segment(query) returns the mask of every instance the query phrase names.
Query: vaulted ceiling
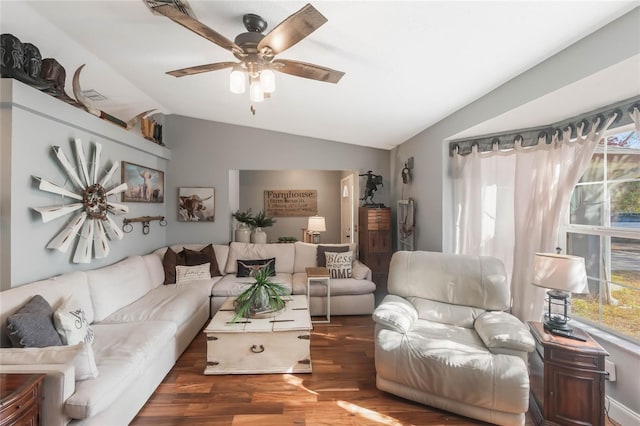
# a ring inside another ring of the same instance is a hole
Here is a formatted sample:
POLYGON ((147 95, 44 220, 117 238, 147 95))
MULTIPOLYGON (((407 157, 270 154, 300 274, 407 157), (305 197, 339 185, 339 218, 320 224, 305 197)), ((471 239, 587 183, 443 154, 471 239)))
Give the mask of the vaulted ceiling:
MULTIPOLYGON (((229 69, 179 78, 171 77, 164 72, 193 65, 236 60, 231 53, 162 16, 153 15, 142 0, 108 1, 82 0, 68 1, 0 1, 1 29, 39 47, 43 57, 54 57, 67 69, 67 92, 71 95, 71 77, 80 64, 86 64, 81 76, 82 90, 93 89, 108 98, 94 105, 123 119, 153 107, 166 114, 175 114, 353 144, 390 149, 639 5, 637 1, 360 1, 313 1, 314 5, 329 21, 296 45, 282 53, 277 58, 301 60, 346 72, 338 85, 276 73, 277 90, 271 98, 256 106, 256 115, 251 115, 249 96, 229 93, 229 69)), ((231 40, 244 30, 241 19, 245 13, 259 14, 270 24, 266 32, 306 4, 298 1, 189 1, 197 19, 231 40)), ((597 78, 606 79, 610 93, 633 96, 638 87, 625 88, 640 65, 640 58, 597 78)), ((510 116, 512 127, 526 127, 537 124, 530 113, 510 116)), ((553 103, 548 101, 540 111, 539 125, 553 121, 553 103)), ((493 130, 501 124, 493 123, 475 131, 493 130)))

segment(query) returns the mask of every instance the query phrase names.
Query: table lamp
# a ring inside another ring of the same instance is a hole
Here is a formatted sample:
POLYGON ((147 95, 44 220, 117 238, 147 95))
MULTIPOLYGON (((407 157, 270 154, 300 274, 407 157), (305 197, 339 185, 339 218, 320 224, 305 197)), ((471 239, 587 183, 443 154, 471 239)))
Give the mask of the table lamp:
POLYGON ((315 245, 320 243, 320 232, 326 232, 325 218, 320 216, 316 216, 312 216, 308 218, 307 231, 312 234, 312 241, 315 245))
POLYGON ((535 257, 533 285, 549 289, 547 295, 548 308, 545 314, 544 326, 547 330, 571 333, 572 329, 567 323, 570 319, 567 313, 570 294, 575 293, 583 294, 588 292, 588 287, 584 257, 550 253, 536 253, 535 257))

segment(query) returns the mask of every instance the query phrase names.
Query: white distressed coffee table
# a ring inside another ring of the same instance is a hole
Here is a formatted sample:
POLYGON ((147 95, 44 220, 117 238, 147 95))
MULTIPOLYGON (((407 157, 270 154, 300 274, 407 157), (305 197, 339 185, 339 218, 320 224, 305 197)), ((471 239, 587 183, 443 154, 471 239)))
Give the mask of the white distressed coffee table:
POLYGON ((312 326, 306 296, 292 296, 283 311, 273 317, 256 319, 244 319, 237 323, 230 322, 234 315, 233 304, 234 298, 230 298, 224 303, 204 330, 207 340, 207 363, 204 375, 237 374, 305 373, 312 373, 310 350, 310 333, 312 326))

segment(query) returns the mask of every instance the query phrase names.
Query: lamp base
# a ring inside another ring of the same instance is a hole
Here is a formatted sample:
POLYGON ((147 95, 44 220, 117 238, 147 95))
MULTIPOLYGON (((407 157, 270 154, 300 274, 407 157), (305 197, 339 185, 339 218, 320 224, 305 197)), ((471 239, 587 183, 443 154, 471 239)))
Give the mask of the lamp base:
POLYGON ((544 316, 544 328, 551 331, 556 330, 564 332, 571 332, 572 328, 567 324, 570 320, 568 315, 569 299, 570 294, 564 291, 550 290, 547 294, 548 309, 544 316))

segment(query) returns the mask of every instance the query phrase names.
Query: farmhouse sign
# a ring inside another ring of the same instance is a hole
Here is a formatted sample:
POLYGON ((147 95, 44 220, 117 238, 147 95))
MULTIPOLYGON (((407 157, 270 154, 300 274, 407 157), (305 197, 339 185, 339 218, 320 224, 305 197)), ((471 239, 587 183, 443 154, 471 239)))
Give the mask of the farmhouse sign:
POLYGON ((266 215, 274 217, 291 217, 312 216, 317 215, 317 190, 264 190, 264 200, 266 215))

